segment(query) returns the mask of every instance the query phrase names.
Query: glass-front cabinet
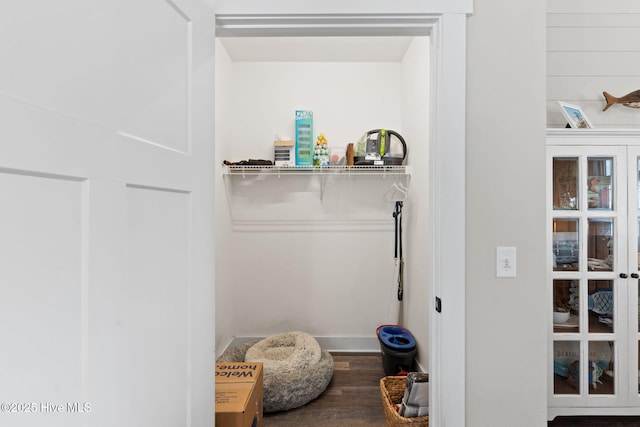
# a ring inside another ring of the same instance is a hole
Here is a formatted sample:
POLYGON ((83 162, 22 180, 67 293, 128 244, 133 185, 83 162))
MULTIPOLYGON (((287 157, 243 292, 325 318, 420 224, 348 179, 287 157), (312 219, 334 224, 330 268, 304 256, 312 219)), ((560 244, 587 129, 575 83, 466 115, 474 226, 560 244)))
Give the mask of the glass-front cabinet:
POLYGON ((612 132, 557 130, 548 132, 547 144, 548 226, 548 249, 549 373, 549 419, 561 415, 594 414, 640 415, 640 391, 638 378, 640 370, 640 331, 638 323, 640 236, 640 131, 635 140, 629 137, 619 138, 612 132))

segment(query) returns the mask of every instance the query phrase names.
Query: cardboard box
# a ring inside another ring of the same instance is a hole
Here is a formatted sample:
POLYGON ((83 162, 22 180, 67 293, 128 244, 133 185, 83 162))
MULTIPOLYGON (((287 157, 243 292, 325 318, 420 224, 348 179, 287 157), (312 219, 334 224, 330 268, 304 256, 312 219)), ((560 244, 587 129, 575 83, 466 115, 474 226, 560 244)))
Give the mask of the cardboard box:
POLYGON ((295 135, 296 135, 295 146, 296 156, 295 160, 298 167, 308 167, 313 165, 313 112, 309 110, 296 110, 295 135))
POLYGON ((215 368, 215 416, 216 426, 225 427, 263 427, 263 367, 261 362, 218 362, 215 368))
POLYGON ((292 140, 279 140, 274 142, 274 160, 275 166, 280 167, 295 167, 295 142, 292 140))

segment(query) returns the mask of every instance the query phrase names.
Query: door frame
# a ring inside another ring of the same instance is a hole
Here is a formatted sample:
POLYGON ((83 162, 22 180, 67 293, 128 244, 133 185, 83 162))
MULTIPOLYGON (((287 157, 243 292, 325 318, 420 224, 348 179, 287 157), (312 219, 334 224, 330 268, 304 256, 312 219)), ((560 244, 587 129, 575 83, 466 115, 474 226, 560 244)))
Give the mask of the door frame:
POLYGON ((465 387, 466 367, 465 344, 465 252, 465 150, 466 72, 466 13, 438 14, 411 13, 397 14, 290 14, 247 13, 246 8, 239 13, 232 13, 227 9, 216 15, 216 36, 265 36, 336 35, 351 36, 374 35, 429 35, 431 42, 430 54, 429 181, 429 261, 431 269, 428 279, 432 300, 428 302, 430 323, 429 328, 429 372, 438 374, 431 376, 430 421, 435 425, 465 425, 465 387), (436 311, 435 297, 441 301, 441 311, 436 311))

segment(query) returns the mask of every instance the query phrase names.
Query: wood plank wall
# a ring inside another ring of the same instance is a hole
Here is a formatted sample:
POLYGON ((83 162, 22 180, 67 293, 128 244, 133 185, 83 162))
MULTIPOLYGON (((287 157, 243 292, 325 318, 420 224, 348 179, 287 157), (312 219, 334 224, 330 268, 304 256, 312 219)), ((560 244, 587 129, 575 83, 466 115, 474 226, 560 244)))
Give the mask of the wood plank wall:
POLYGON ((618 98, 640 89, 640 1, 632 0, 547 0, 547 123, 549 127, 563 127, 566 123, 557 104, 559 100, 580 106, 595 128, 627 128, 640 126, 640 109, 616 105, 603 112, 606 103, 601 92, 606 91, 618 98))

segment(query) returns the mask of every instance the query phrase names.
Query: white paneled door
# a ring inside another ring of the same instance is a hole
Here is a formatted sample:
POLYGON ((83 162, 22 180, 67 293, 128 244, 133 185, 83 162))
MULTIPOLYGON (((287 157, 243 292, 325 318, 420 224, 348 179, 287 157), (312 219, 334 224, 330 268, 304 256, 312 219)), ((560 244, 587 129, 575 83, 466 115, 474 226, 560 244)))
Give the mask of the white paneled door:
POLYGON ((0 426, 86 426, 213 426, 214 293, 213 276, 213 14, 201 0, 68 0, 61 2, 38 1, 5 3, 0 9, 0 248, 0 426))

